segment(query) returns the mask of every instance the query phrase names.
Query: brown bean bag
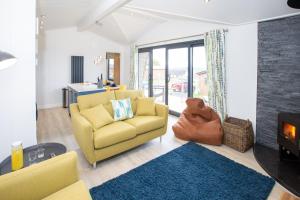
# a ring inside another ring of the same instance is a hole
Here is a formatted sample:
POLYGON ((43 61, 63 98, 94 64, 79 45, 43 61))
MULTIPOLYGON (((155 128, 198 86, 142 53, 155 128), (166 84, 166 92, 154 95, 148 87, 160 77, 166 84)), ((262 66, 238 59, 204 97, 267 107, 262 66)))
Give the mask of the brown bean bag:
POLYGON ((179 121, 175 124, 172 127, 176 137, 183 140, 192 141, 213 145, 221 145, 222 143, 223 133, 220 119, 217 113, 211 108, 205 105, 202 99, 196 98, 190 98, 186 100, 187 107, 180 116, 179 121))

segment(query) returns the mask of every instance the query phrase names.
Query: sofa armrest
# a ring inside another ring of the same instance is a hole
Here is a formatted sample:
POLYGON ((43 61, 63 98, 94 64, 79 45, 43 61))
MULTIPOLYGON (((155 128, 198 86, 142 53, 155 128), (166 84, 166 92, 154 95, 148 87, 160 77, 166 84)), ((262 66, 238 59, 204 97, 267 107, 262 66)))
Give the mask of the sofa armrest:
POLYGON ((168 119, 169 109, 167 105, 160 104, 156 103, 155 106, 156 111, 156 115, 164 118, 165 122, 165 130, 167 127, 168 119))
POLYGON ((78 110, 78 108, 76 111, 76 104, 72 104, 70 108, 73 131, 76 139, 79 145, 85 156, 90 163, 91 164, 93 164, 96 160, 94 153, 94 136, 93 129, 91 124, 87 119, 82 116, 78 110))
POLYGON ((40 200, 78 181, 77 158, 77 154, 74 152, 70 152, 65 154, 64 154, 31 166, 21 169, 17 171, 0 176, 0 199, 11 200, 17 199, 20 200, 40 200))
POLYGON ((168 115, 169 109, 167 105, 156 103, 155 106, 157 116, 163 117, 165 117, 163 118, 168 117, 168 115))
POLYGON ((76 113, 80 113, 79 108, 77 103, 74 103, 69 105, 70 107, 70 113, 72 117, 72 114, 76 113))

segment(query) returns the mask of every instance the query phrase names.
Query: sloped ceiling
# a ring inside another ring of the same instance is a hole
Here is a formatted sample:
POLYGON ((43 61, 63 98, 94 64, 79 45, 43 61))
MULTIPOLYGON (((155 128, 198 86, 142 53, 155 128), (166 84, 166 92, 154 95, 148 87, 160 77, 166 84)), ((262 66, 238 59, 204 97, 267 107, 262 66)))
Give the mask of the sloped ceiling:
POLYGON ((128 8, 129 7, 146 11, 154 13, 167 15, 172 16, 179 16, 192 19, 196 19, 208 22, 213 22, 225 24, 236 25, 245 24, 253 22, 261 21, 278 17, 292 15, 296 14, 300 14, 300 10, 291 8, 287 6, 287 0, 211 0, 207 3, 203 0, 150 0, 134 0, 127 4, 128 8))
POLYGON ((125 34, 123 32, 116 19, 113 15, 109 15, 109 16, 99 22, 95 23, 89 30, 95 33, 110 39, 117 42, 122 43, 127 42, 127 38, 125 34))
POLYGON ((142 13, 134 10, 126 9, 121 8, 116 12, 112 14, 116 20, 120 27, 124 35, 126 36, 128 41, 132 42, 142 35, 143 33, 159 24, 167 21, 167 20, 157 16, 148 14, 149 13, 142 13))
POLYGON ((166 20, 156 16, 152 16, 151 14, 140 13, 142 12, 124 8, 121 8, 116 11, 102 20, 96 23, 92 26, 90 30, 95 33, 96 33, 120 43, 130 43, 134 41, 141 36, 144 32, 157 25, 166 21, 166 20))
POLYGON ((99 0, 38 0, 39 10, 40 15, 44 15, 46 16, 45 23, 45 30, 47 30, 63 28, 74 26, 76 26, 78 21, 87 13, 94 7, 99 3, 99 0))
MULTIPOLYGON (((211 0, 208 4, 203 0, 136 0, 128 1, 124 5, 115 9, 108 15, 100 19, 95 19, 91 26, 85 31, 91 31, 105 37, 120 43, 130 43, 134 41, 147 31, 162 23, 172 20, 188 20, 215 23, 229 25, 238 25, 261 21, 286 16, 300 14, 300 10, 289 8, 286 4, 286 0, 211 0)), ((39 0, 39 13, 46 16, 44 29, 49 30, 74 26, 78 26, 80 20, 87 16, 98 6, 102 4, 121 1, 123 0, 39 0)))

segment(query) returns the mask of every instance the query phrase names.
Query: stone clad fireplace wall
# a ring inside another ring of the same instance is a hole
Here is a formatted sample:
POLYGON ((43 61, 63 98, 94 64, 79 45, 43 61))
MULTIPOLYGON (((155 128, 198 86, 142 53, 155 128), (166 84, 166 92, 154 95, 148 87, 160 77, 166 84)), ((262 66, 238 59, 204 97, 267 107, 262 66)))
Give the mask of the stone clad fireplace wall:
POLYGON ((275 149, 278 149, 277 140, 277 121, 279 112, 285 112, 300 113, 300 15, 296 16, 259 23, 258 26, 258 55, 257 88, 257 105, 256 138, 256 142, 275 149))

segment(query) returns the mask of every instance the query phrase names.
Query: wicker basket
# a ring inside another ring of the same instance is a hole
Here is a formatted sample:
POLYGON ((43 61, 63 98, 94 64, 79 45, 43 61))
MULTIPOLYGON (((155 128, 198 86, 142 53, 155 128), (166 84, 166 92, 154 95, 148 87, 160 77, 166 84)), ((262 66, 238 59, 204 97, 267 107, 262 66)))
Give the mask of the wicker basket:
POLYGON ((226 117, 226 118, 223 123, 223 129, 224 133, 223 142, 224 144, 241 152, 245 152, 246 151, 253 146, 254 140, 254 136, 253 132, 252 123, 248 120, 244 120, 236 118, 230 117, 226 117))

